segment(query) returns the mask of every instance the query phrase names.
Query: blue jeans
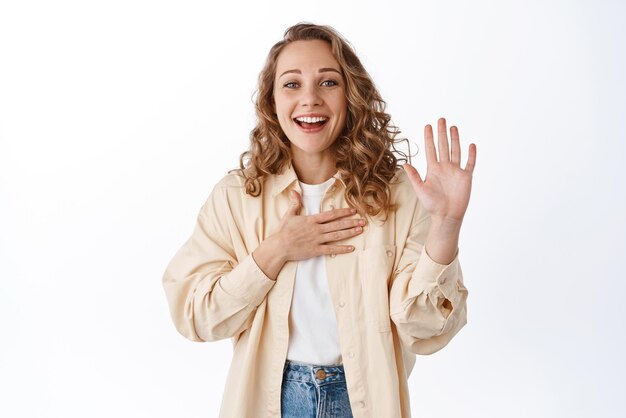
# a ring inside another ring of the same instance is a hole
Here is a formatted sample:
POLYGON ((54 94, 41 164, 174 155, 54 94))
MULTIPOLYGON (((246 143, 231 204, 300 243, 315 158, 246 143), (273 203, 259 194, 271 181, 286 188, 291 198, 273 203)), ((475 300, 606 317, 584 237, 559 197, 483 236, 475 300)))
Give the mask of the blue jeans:
POLYGON ((281 418, 353 418, 349 400, 343 365, 321 366, 287 360, 284 367, 281 396, 281 418))

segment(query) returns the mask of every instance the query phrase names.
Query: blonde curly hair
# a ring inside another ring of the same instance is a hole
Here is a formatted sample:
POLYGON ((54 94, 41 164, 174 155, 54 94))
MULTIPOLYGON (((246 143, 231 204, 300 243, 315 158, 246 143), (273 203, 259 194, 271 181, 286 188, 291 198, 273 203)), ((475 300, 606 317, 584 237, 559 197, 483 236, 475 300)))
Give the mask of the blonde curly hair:
POLYGON ((385 112, 386 104, 381 97, 371 78, 348 42, 334 28, 308 23, 300 23, 288 28, 284 34, 284 39, 275 44, 271 49, 259 77, 255 100, 256 106, 257 124, 250 134, 250 149, 240 154, 240 172, 245 179, 246 193, 255 197, 260 194, 264 176, 281 173, 291 161, 290 142, 282 130, 273 107, 273 92, 278 56, 285 46, 294 41, 307 40, 323 40, 330 44, 332 53, 342 69, 347 101, 347 111, 345 128, 329 149, 336 162, 336 167, 346 185, 345 196, 347 202, 362 216, 375 216, 382 212, 386 215, 397 207, 391 202, 390 184, 401 161, 407 162, 407 155, 395 148, 395 143, 407 140, 394 138, 401 132, 391 122, 391 116, 385 112), (396 158, 395 153, 402 157, 396 158))

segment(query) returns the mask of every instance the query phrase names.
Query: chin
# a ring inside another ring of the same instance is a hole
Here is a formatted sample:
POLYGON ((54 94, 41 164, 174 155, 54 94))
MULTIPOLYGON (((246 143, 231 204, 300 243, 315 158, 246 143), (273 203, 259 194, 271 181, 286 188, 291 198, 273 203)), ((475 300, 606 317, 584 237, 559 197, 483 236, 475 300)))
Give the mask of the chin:
POLYGON ((290 145, 293 151, 295 148, 297 151, 309 154, 313 154, 322 152, 328 150, 330 147, 330 145, 320 146, 317 144, 312 144, 310 143, 306 144, 294 142, 290 141, 290 145))

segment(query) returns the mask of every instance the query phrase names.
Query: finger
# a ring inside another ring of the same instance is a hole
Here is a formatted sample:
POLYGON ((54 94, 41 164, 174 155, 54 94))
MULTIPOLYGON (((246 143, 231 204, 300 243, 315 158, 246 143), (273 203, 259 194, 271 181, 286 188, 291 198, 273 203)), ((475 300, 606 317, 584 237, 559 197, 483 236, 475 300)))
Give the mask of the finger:
POLYGON ((343 217, 353 215, 356 213, 356 210, 352 208, 341 208, 339 209, 334 209, 320 213, 315 215, 311 215, 313 220, 318 223, 324 223, 343 217))
POLYGON ((321 255, 330 255, 337 254, 348 253, 354 250, 354 246, 344 245, 323 245, 321 246, 322 250, 321 249, 322 253, 321 255))
POLYGON ((359 226, 357 226, 350 229, 346 229, 325 233, 320 236, 320 243, 327 243, 341 240, 345 239, 350 238, 362 232, 363 228, 359 226))
POLYGON ((470 174, 473 173, 476 161, 476 146, 473 142, 469 147, 469 152, 468 159, 466 165, 465 170, 470 172, 470 174))
POLYGON ((321 224, 319 226, 319 231, 323 234, 339 230, 345 230, 354 228, 358 226, 364 226, 366 222, 362 219, 345 219, 343 220, 338 220, 321 224))
POLYGON ((460 166, 461 155, 460 142, 458 129, 455 125, 450 128, 451 136, 451 162, 457 166, 460 166))
POLYGON ((426 125, 424 131, 424 138, 426 154, 427 164, 429 165, 433 164, 433 165, 437 163, 437 156, 435 147, 434 143, 432 125, 426 125))
POLYGON ((423 181, 417 170, 414 167, 407 163, 407 164, 402 165, 405 170, 413 186, 416 190, 422 186, 423 182, 423 181))
POLYGON ((444 162, 442 161, 450 162, 450 155, 449 150, 447 133, 446 124, 445 118, 440 118, 438 121, 438 134, 439 156, 439 161, 444 162))

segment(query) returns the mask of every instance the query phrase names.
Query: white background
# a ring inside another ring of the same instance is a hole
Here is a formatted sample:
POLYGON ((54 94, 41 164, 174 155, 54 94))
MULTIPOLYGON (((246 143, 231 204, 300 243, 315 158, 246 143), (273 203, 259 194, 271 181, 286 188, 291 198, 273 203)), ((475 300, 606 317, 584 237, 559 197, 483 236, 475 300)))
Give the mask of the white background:
MULTIPOLYGON (((464 161, 470 141, 477 144, 478 155, 471 202, 461 234, 460 258, 468 291, 468 324, 446 348, 431 356, 419 356, 409 384, 414 417, 624 417, 625 331, 626 177, 623 171, 626 109, 625 4, 619 1, 562 1, 272 2, 227 2, 121 1, 3 1, 0 12, 0 417, 217 417, 232 350, 230 341, 196 344, 178 335, 171 321, 161 281, 166 264, 191 233, 199 209, 215 183, 238 162, 254 123, 252 96, 265 56, 287 27, 301 21, 332 25, 352 43, 388 104, 388 111, 404 136, 423 148, 423 128, 443 116, 460 130, 464 161)), ((423 173, 426 164, 420 151, 415 164, 423 173)))

